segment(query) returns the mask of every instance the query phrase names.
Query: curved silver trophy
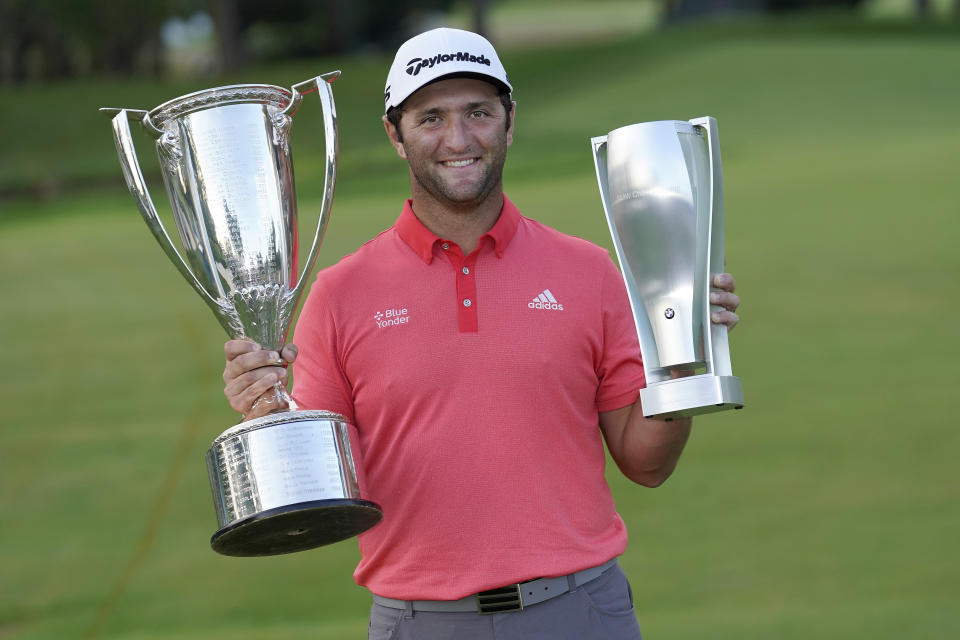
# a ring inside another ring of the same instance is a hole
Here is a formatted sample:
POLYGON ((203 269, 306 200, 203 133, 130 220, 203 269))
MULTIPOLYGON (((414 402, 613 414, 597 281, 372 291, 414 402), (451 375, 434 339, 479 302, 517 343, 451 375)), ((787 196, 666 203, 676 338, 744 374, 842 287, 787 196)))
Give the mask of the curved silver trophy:
POLYGON ((721 308, 709 305, 711 275, 724 271, 722 174, 716 120, 710 116, 686 121, 663 121, 632 124, 591 139, 601 197, 637 327, 647 384, 640 392, 644 415, 669 419, 743 407, 741 381, 732 375, 726 326, 711 324, 710 312, 721 308))
MULTIPOLYGON (((330 84, 341 72, 335 71, 293 86, 291 90, 271 85, 238 85, 208 89, 173 99, 149 111, 107 108, 100 110, 112 118, 114 136, 125 180, 151 232, 182 275, 206 303, 232 338, 248 338, 269 349, 279 351, 315 260, 329 218, 335 183, 338 142, 335 108, 330 84), (326 163, 323 198, 316 232, 302 272, 298 275, 298 239, 295 186, 288 133, 304 93, 319 94, 324 120, 326 163), (154 207, 136 155, 129 122, 137 121, 156 143, 162 173, 185 259, 171 240, 154 207)), ((241 423, 219 435, 208 450, 206 459, 219 528, 210 540, 213 550, 231 556, 259 556, 295 552, 346 539, 370 528, 383 518, 379 506, 361 497, 362 469, 355 427, 336 413, 300 410, 278 382, 273 401, 290 409, 241 423)))

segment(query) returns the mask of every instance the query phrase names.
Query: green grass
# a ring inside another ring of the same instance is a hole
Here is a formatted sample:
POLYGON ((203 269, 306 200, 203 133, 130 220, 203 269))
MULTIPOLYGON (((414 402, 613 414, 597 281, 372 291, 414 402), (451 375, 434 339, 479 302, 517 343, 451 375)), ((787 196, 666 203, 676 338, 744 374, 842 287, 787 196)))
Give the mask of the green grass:
MULTIPOLYGON (((732 336, 733 369, 745 384, 746 410, 701 418, 675 477, 656 492, 635 487, 612 471, 609 478, 632 538, 623 562, 633 582, 641 624, 649 638, 954 638, 960 634, 958 563, 953 548, 960 534, 955 460, 960 444, 954 416, 958 254, 957 166, 960 59, 957 31, 783 23, 687 29, 602 43, 504 53, 519 103, 516 138, 507 166, 506 191, 526 214, 609 247, 587 139, 634 121, 713 115, 719 119, 726 193, 728 263, 744 299, 742 325, 732 336)), ((202 457, 211 439, 235 421, 220 393, 221 329, 156 246, 123 189, 106 121, 93 111, 100 105, 145 107, 210 84, 96 82, 45 87, 1 95, 3 184, 29 184, 46 171, 65 184, 87 179, 107 186, 41 202, 14 199, 0 203, 0 328, 5 341, 0 357, 0 639, 357 638, 365 636, 367 596, 349 577, 358 556, 353 542, 285 557, 243 560, 219 557, 207 547, 215 522, 202 457)), ((342 131, 340 182, 320 264, 329 264, 393 222, 407 189, 403 166, 385 142, 378 120, 384 59, 324 60, 256 70, 226 81, 263 81, 286 85, 338 66, 345 74, 334 86, 342 131)), ((315 211, 321 186, 311 179, 320 165, 317 108, 308 102, 297 116, 294 144, 303 212, 315 211)))

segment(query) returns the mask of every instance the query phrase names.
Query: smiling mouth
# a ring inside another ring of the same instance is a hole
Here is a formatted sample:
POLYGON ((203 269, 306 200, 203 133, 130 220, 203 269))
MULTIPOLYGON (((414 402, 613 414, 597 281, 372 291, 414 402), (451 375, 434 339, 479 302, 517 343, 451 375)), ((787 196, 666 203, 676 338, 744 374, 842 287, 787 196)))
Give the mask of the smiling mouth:
POLYGON ((441 164, 448 167, 452 167, 456 168, 469 166, 477 162, 479 160, 476 158, 469 158, 471 159, 455 160, 445 161, 441 162, 441 164))

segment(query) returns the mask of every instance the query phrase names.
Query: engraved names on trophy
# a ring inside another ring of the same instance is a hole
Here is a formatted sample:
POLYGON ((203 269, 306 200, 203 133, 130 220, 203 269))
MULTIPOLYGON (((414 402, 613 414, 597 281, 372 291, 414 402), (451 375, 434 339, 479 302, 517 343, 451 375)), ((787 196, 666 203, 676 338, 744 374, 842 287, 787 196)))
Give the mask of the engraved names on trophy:
POLYGON ((251 476, 247 443, 242 439, 236 439, 228 444, 223 450, 219 459, 220 473, 232 478, 242 478, 239 482, 226 483, 223 489, 223 496, 226 503, 233 513, 253 513, 259 510, 261 506, 255 479, 251 476))
POLYGON ((301 421, 274 426, 269 430, 255 430, 246 435, 250 449, 257 453, 249 459, 251 482, 255 482, 263 510, 291 503, 342 497, 344 491, 339 459, 332 427, 318 428, 322 423, 310 421, 301 421))
POLYGON ((221 263, 219 278, 225 280, 226 289, 243 290, 251 286, 270 283, 290 287, 295 224, 291 196, 283 185, 293 179, 285 167, 270 160, 277 156, 272 123, 260 109, 250 109, 248 105, 228 105, 222 108, 229 114, 217 114, 216 122, 207 122, 214 117, 210 110, 191 114, 186 125, 190 132, 191 154, 201 190, 197 195, 210 212, 204 219, 210 227, 207 236, 221 239, 219 255, 211 256, 211 261, 221 263), (265 153, 249 153, 248 149, 263 149, 265 153))
MULTIPOLYGON (((240 152, 250 148, 268 148, 271 143, 263 122, 248 118, 238 118, 231 120, 227 119, 215 126, 192 127, 192 137, 197 171, 207 178, 204 183, 204 201, 211 207, 216 207, 225 212, 236 214, 246 210, 261 211, 274 209, 280 200, 273 168, 258 155, 240 152)), ((271 218, 267 216, 257 216, 247 220, 239 221, 245 238, 250 233, 272 232, 271 218), (249 222, 259 222, 258 228, 248 228, 249 222)), ((199 117, 206 114, 197 114, 193 117, 199 117)))

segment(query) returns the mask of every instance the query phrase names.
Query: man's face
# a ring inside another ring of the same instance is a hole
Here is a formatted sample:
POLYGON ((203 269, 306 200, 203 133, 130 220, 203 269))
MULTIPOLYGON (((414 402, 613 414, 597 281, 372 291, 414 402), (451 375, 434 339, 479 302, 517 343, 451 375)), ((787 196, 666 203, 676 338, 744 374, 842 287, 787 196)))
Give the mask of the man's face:
POLYGON ((444 204, 458 206, 479 204, 494 190, 502 189, 502 173, 507 149, 512 142, 512 121, 508 130, 507 121, 513 115, 506 112, 493 85, 483 81, 467 78, 454 78, 433 83, 412 94, 405 102, 400 123, 401 142, 391 126, 386 127, 400 156, 407 160, 411 171, 411 187, 444 204))

